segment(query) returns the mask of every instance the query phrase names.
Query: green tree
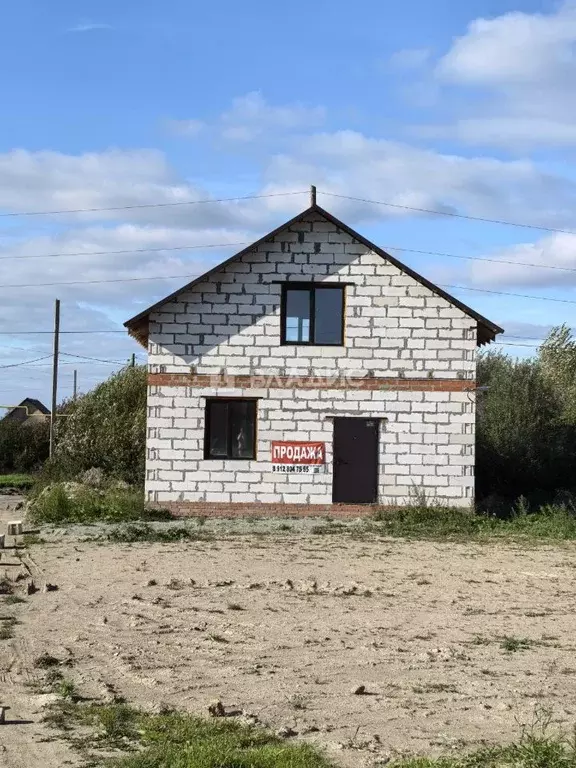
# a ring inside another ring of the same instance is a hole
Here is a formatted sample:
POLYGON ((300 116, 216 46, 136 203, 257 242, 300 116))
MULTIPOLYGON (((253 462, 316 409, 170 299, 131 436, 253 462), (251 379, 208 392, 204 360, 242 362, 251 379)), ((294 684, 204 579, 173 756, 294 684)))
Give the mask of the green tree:
POLYGON ((62 415, 57 419, 55 456, 51 464, 52 470, 63 476, 73 476, 92 467, 99 467, 108 475, 133 484, 144 484, 147 375, 145 365, 125 368, 74 401, 67 401, 61 408, 62 415))
POLYGON ((49 426, 47 420, 20 423, 7 419, 1 419, 0 424, 0 473, 27 472, 38 470, 48 457, 49 447, 49 426))
POLYGON ((561 404, 563 421, 568 424, 576 424, 576 343, 568 326, 564 324, 552 329, 539 350, 539 358, 544 376, 553 388, 561 404))

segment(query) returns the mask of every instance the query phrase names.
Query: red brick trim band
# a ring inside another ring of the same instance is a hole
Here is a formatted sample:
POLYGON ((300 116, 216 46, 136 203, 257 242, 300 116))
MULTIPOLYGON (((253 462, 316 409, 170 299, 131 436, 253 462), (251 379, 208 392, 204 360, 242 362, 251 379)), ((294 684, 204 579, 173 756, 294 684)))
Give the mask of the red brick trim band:
POLYGON ((149 386, 174 387, 194 387, 203 388, 218 387, 248 389, 303 389, 372 390, 455 392, 472 391, 476 386, 475 381, 467 379, 435 379, 354 377, 340 376, 331 378, 308 376, 242 375, 191 374, 176 373, 148 373, 148 382, 149 386))
POLYGON ((376 505, 344 504, 306 504, 256 503, 233 503, 172 501, 170 502, 154 502, 147 505, 150 509, 160 509, 167 510, 175 517, 210 517, 225 518, 248 517, 313 517, 321 515, 329 515, 336 518, 353 518, 371 516, 376 509, 376 505))

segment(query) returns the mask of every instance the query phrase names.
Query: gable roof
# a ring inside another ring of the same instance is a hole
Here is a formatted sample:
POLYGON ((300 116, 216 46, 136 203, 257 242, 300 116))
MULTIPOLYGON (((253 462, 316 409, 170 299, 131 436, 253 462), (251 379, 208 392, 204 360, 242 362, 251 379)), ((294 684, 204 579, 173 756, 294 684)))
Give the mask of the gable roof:
POLYGON ((189 290, 202 281, 216 273, 229 264, 237 261, 265 242, 272 239, 286 228, 300 221, 310 214, 320 215, 366 247, 370 250, 395 266, 403 272, 477 321, 478 332, 477 337, 478 347, 493 340, 497 334, 503 333, 503 329, 434 284, 345 224, 317 204, 313 204, 308 208, 239 252, 178 289, 133 317, 124 323, 130 335, 143 345, 147 347, 149 315, 185 291, 189 290))
POLYGON ((40 401, 33 398, 25 398, 19 405, 14 407, 7 412, 3 418, 11 418, 16 416, 24 420, 32 415, 28 410, 24 411, 24 407, 30 408, 34 408, 42 414, 45 415, 50 415, 50 410, 40 401))

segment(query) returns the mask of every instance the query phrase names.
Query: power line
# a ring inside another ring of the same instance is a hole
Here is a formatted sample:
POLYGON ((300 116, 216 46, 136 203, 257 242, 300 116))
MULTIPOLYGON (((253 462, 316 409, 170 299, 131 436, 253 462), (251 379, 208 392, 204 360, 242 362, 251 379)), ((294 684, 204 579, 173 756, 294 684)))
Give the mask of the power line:
POLYGON ((177 201, 166 203, 151 203, 109 207, 42 211, 10 212, 0 213, 0 218, 13 217, 26 217, 52 215, 104 212, 123 210, 128 210, 171 207, 189 205, 207 204, 257 199, 305 194, 309 194, 308 190, 304 191, 299 191, 279 193, 273 193, 262 195, 254 195, 196 200, 177 201))
POLYGON ((105 360, 88 356, 70 353, 62 352, 60 354, 71 357, 82 359, 86 361, 91 361, 103 363, 123 364, 129 361, 117 361, 105 360))
POLYGON ((171 251, 190 250, 195 249, 244 246, 250 244, 246 242, 200 244, 179 246, 159 247, 132 249, 95 251, 87 252, 76 252, 70 253, 64 252, 48 254, 32 254, 21 256, 0 256, 0 260, 24 260, 38 258, 80 257, 85 256, 108 255, 119 255, 123 254, 171 251))
POLYGON ((321 193, 333 197, 371 204, 386 206, 388 207, 441 216, 457 218, 495 224, 566 234, 576 234, 576 231, 548 227, 518 222, 514 222, 462 214, 453 212, 430 209, 361 198, 327 192, 321 193))
MULTIPOLYGON (((51 335, 49 336, 54 336, 54 331, 0 331, 0 336, 26 336, 30 334, 38 334, 47 333, 51 335)), ((121 333, 126 334, 126 330, 118 329, 120 330, 106 331, 60 331, 60 336, 64 333, 121 333)))
MULTIPOLYGON (((121 329, 113 330, 78 330, 60 331, 60 334, 100 334, 119 333, 126 334, 126 331, 121 329)), ((19 335, 42 334, 46 334, 53 335, 53 331, 36 330, 32 331, 0 331, 0 335, 19 335)))
POLYGON ((549 269, 571 272, 576 272, 576 268, 567 267, 545 264, 540 264, 512 261, 514 260, 497 259, 489 257, 480 257, 460 255, 440 252, 435 252, 420 250, 404 248, 396 246, 385 246, 384 250, 395 250, 412 253, 459 259, 474 261, 478 261, 494 263, 499 263, 517 266, 536 268, 549 269))
POLYGON ((0 365, 0 369, 12 368, 26 365, 48 359, 52 356, 47 354, 46 356, 38 358, 31 360, 23 361, 19 363, 15 363, 7 365, 0 365))
POLYGON ((563 303, 576 304, 576 300, 570 300, 544 296, 528 295, 479 288, 473 287, 455 285, 445 284, 440 284, 442 287, 459 290, 466 290, 491 294, 500 295, 537 300, 549 301, 563 303))

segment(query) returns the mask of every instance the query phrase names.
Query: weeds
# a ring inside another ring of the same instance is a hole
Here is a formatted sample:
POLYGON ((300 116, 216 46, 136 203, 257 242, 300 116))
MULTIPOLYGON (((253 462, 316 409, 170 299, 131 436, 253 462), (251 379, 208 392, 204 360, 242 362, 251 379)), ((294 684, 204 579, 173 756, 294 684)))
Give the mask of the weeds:
POLYGON ((213 539, 210 535, 193 530, 187 527, 175 527, 157 528, 145 523, 131 523, 114 529, 107 535, 107 539, 112 542, 125 543, 148 542, 156 542, 165 543, 183 541, 207 541, 213 539))
POLYGON ((59 695, 64 699, 74 702, 79 699, 79 695, 74 682, 65 678, 61 678, 55 687, 55 692, 59 695))
POLYGON ((11 594, 6 596, 5 595, 4 600, 3 599, 4 604, 16 604, 25 603, 26 601, 25 599, 17 595, 11 594))
POLYGON ((506 636, 501 639, 500 647, 507 652, 513 652, 530 649, 533 645, 533 641, 526 638, 519 638, 512 636, 506 636))
POLYGON ((438 506, 419 506, 399 508, 394 510, 378 510, 366 525, 368 531, 385 535, 409 538, 421 538, 436 539, 449 538, 472 539, 489 539, 497 537, 519 537, 537 540, 576 540, 576 508, 570 504, 545 505, 531 512, 524 499, 520 499, 507 518, 500 518, 481 512, 438 506))
POLYGON ((208 635, 209 639, 214 640, 212 641, 224 644, 230 643, 228 639, 221 635, 216 633, 213 633, 208 635))
POLYGON ((111 487, 100 489, 73 483, 60 483, 44 487, 32 500, 29 506, 28 516, 33 523, 56 525, 74 523, 90 523, 102 521, 119 522, 138 520, 162 520, 171 519, 169 513, 159 510, 148 510, 145 505, 144 495, 142 491, 132 488, 111 487))
POLYGON ((49 654, 45 653, 35 659, 33 663, 34 667, 42 669, 47 669, 55 667, 60 665, 60 660, 49 654))
POLYGON ((11 638, 14 636, 13 621, 9 623, 5 623, 0 626, 0 640, 6 640, 11 638))

